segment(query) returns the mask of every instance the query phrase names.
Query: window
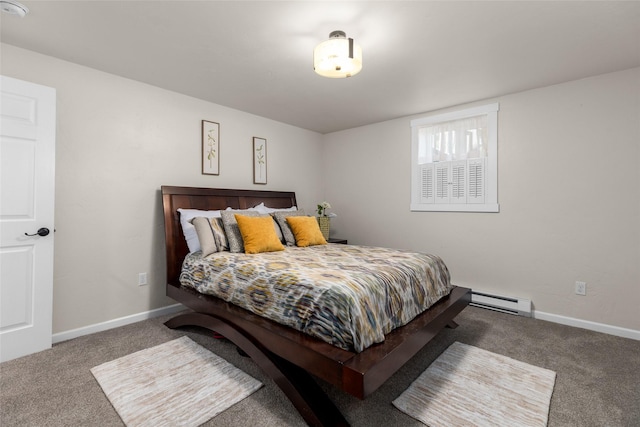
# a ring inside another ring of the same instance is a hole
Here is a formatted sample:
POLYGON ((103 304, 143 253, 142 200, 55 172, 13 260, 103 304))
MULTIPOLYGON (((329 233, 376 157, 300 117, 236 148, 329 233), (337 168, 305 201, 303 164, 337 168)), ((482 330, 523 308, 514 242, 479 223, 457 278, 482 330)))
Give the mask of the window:
POLYGON ((499 212, 499 206, 497 200, 497 113, 500 106, 496 103, 412 120, 412 160, 411 211, 457 211, 480 212, 499 212))

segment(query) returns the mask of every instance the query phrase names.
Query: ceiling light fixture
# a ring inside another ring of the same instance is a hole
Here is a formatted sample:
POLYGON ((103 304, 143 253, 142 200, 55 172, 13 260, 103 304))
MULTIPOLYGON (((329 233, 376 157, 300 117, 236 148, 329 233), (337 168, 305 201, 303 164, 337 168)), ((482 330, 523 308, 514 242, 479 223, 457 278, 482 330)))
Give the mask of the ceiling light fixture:
POLYGON ((28 8, 20 3, 15 1, 3 0, 0 3, 0 9, 7 14, 16 15, 20 17, 24 17, 29 12, 28 8))
POLYGON ((332 78, 344 78, 353 76, 360 72, 362 68, 362 51, 359 45, 355 45, 353 39, 347 38, 345 32, 341 31, 332 31, 329 36, 329 40, 320 43, 314 50, 314 69, 316 73, 322 76, 332 78))

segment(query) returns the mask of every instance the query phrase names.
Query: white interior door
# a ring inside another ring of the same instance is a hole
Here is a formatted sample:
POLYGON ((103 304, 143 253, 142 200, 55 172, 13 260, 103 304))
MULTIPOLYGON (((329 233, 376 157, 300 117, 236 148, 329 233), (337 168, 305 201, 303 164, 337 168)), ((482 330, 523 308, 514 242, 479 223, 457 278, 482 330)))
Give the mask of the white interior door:
POLYGON ((1 101, 0 106, 0 277, 0 361, 5 361, 50 348, 52 343, 52 310, 54 227, 55 132, 56 96, 54 89, 6 77, 0 76, 1 101))

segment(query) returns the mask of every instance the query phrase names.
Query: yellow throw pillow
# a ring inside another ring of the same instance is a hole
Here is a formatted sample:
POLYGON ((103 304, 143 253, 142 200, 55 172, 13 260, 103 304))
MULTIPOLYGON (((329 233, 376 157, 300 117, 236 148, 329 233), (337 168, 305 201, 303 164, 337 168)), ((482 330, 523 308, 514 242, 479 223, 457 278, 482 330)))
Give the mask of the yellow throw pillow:
POLYGON ((278 238, 275 231, 274 225, 274 221, 270 216, 260 217, 251 217, 238 214, 234 214, 243 240, 245 253, 250 254, 265 252, 279 251, 284 250, 284 247, 278 238))
POLYGON ((323 236, 315 217, 303 216, 291 216, 285 218, 290 227, 295 237, 296 245, 300 247, 305 247, 315 245, 323 245, 327 243, 323 236))

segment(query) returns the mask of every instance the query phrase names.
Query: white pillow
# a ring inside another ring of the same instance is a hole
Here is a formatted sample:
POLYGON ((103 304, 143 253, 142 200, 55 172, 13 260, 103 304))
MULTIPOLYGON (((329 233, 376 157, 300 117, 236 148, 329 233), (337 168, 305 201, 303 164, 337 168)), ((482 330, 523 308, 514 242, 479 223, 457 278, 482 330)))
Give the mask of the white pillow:
POLYGON ((184 209, 180 208, 176 210, 180 213, 180 220, 184 236, 190 253, 192 253, 201 250, 200 244, 195 227, 191 224, 191 220, 197 217, 214 218, 221 218, 220 210, 208 211, 193 209, 184 209))
POLYGON ((228 207, 224 210, 231 211, 241 212, 244 211, 256 211, 256 209, 254 208, 242 209, 238 209, 230 207, 228 207))
POLYGON ((297 211, 297 206, 293 206, 289 208, 271 208, 264 205, 264 201, 262 203, 254 207, 253 209, 263 214, 269 214, 275 212, 297 211))

